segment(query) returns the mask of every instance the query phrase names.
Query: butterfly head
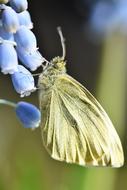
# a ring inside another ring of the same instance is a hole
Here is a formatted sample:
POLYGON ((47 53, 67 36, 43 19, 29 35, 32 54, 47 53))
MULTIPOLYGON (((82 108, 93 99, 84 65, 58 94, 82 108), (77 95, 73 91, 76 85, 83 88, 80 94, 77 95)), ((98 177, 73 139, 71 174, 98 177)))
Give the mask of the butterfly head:
POLYGON ((65 65, 66 67, 66 62, 63 58, 59 57, 56 57, 52 59, 51 63, 53 68, 59 71, 60 72, 65 73, 66 72, 66 68, 65 65))
POLYGON ((62 74, 65 74, 66 72, 66 66, 65 68, 66 62, 60 57, 56 57, 52 59, 47 65, 44 69, 42 73, 40 74, 38 84, 41 89, 47 89, 51 87, 51 85, 52 87, 57 77, 58 76, 62 74))

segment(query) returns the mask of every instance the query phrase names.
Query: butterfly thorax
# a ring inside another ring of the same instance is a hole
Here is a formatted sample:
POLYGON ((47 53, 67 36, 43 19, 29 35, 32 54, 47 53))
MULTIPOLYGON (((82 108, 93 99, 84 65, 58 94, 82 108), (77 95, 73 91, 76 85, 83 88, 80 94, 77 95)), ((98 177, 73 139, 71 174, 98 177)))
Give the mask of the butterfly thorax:
POLYGON ((54 83, 56 79, 58 76, 66 73, 66 66, 65 68, 66 62, 60 57, 56 57, 52 59, 50 63, 51 64, 48 64, 42 73, 39 77, 39 83, 38 81, 39 88, 43 89, 47 89, 54 85, 54 83))

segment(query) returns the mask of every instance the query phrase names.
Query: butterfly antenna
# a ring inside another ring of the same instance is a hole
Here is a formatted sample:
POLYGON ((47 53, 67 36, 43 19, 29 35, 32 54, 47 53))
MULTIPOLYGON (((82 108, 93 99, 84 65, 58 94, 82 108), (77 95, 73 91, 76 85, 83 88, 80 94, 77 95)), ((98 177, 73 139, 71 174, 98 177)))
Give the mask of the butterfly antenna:
POLYGON ((63 53, 62 54, 62 58, 64 61, 66 54, 66 50, 65 41, 65 37, 64 39, 61 27, 57 27, 57 30, 60 37, 62 48, 63 53))

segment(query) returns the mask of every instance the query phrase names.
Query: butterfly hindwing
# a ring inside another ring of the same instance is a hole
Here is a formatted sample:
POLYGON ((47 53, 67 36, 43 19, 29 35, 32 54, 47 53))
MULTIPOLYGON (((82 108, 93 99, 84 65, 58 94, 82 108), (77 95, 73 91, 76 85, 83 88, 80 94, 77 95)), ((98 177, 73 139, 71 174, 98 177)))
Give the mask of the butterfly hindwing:
POLYGON ((53 86, 50 90, 46 92, 41 95, 41 104, 42 116, 43 118, 41 127, 42 131, 42 136, 44 144, 46 148, 49 153, 53 158, 61 161, 65 161, 69 163, 75 163, 86 166, 105 166, 120 167, 123 163, 123 152, 120 140, 109 118, 103 109, 94 97, 79 83, 74 79, 65 73, 64 75, 59 75, 56 79, 53 86))

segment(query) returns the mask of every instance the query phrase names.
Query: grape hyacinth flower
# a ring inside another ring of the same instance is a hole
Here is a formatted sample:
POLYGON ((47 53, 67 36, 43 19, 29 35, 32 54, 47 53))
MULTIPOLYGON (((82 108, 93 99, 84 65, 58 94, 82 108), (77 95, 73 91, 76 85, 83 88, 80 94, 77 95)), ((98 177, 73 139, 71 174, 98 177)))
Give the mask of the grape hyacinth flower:
POLYGON ((16 32, 19 28, 19 22, 18 17, 16 13, 11 7, 7 6, 5 6, 5 8, 2 13, 2 21, 4 29, 8 32, 12 33, 16 33, 16 32))
POLYGON ((38 127, 39 127, 41 119, 41 114, 39 110, 33 105, 29 103, 25 102, 22 101, 22 102, 17 103, 16 108, 16 114, 18 118, 21 122, 25 128, 29 128, 34 129, 38 127))
POLYGON ((28 53, 22 49, 21 49, 17 47, 16 50, 17 48, 17 53, 20 61, 21 61, 23 65, 30 69, 31 71, 35 71, 38 67, 40 67, 45 60, 44 59, 38 50, 35 51, 31 53, 28 53))
POLYGON ((38 50, 37 46, 37 42, 36 38, 34 34, 31 30, 33 28, 33 24, 29 13, 27 10, 28 6, 28 4, 27 0, 10 0, 8 1, 10 6, 5 6, 5 1, 1 1, 4 3, 0 5, 1 16, 0 25, 0 54, 1 58, 0 63, 1 72, 4 74, 11 74, 11 78, 13 83, 14 88, 21 96, 21 97, 30 95, 31 93, 32 92, 36 90, 34 83, 34 79, 31 73, 26 69, 24 68, 26 67, 27 68, 32 71, 34 71, 39 67, 40 67, 45 60, 42 56, 38 50), (25 67, 24 66, 19 65, 18 67, 18 58, 25 67))
POLYGON ((0 38, 11 41, 14 41, 14 37, 12 33, 7 32, 1 25, 0 27, 0 38))
POLYGON ((13 9, 17 12, 19 13, 20 12, 24 11, 28 8, 28 4, 27 0, 10 0, 10 4, 13 9))
POLYGON ((22 49, 27 52, 30 53, 34 52, 35 50, 36 52, 37 47, 37 43, 36 38, 33 32, 28 29, 28 28, 24 26, 20 26, 20 28, 16 33, 14 36, 15 40, 17 44, 18 50, 20 47, 21 51, 22 49))
MULTIPOLYGON (((27 0, 0 0, 0 13, 1 11, 0 18, 0 69, 3 74, 10 74, 13 85, 16 92, 20 94, 20 97, 29 96, 32 92, 36 90, 34 79, 32 73, 27 70, 26 68, 34 72, 38 67, 40 67, 45 60, 41 55, 37 47, 37 42, 36 38, 34 34, 31 30, 33 26, 29 12, 27 11, 28 5, 27 0), (18 58, 22 63, 24 66, 18 64, 18 58), (4 5, 8 2, 8 6, 4 5)), ((17 118, 18 118, 25 128, 29 128, 34 129, 39 127, 41 119, 41 114, 39 109, 35 106, 29 103, 21 101, 16 104, 12 102, 2 99, 0 99, 0 104, 8 105, 14 108, 16 113, 17 118)))
POLYGON ((114 29, 118 29, 119 27, 119 30, 121 33, 126 35, 127 33, 127 1, 125 0, 118 0, 116 6, 116 10, 115 14, 114 23, 113 25, 114 29))
POLYGON ((22 124, 23 124, 24 128, 29 128, 34 129, 38 127, 39 127, 41 119, 41 114, 39 109, 35 106, 29 103, 22 101, 18 102, 17 104, 13 102, 3 99, 0 99, 0 104, 1 104, 13 107, 15 110, 17 118, 19 119, 22 124))
POLYGON ((91 18, 91 25, 94 31, 96 31, 98 33, 103 33, 106 29, 107 31, 109 27, 110 30, 111 26, 111 20, 113 15, 114 17, 114 10, 115 8, 113 4, 112 6, 112 4, 108 2, 108 3, 104 1, 102 3, 101 1, 97 3, 94 8, 91 18))
POLYGON ((32 23, 30 15, 28 11, 24 11, 18 14, 17 15, 19 20, 20 26, 25 26, 29 29, 32 29, 33 27, 33 23, 32 23))
POLYGON ((11 42, 7 42, 5 41, 1 43, 0 46, 0 64, 1 72, 4 74, 13 74, 13 73, 18 71, 18 60, 16 52, 14 46, 11 42))
POLYGON ((100 2, 96 3, 96 4, 93 10, 90 21, 91 29, 92 29, 94 33, 98 34, 100 36, 104 36, 108 34, 112 34, 116 30, 122 33, 123 34, 127 34, 127 1, 123 0, 119 0, 114 2, 104 1, 100 2))
POLYGON ((21 97, 28 96, 32 93, 30 92, 34 92, 36 89, 34 82, 34 79, 32 75, 26 68, 21 65, 18 65, 18 71, 11 75, 12 82, 15 89, 17 93, 19 93, 21 97))

